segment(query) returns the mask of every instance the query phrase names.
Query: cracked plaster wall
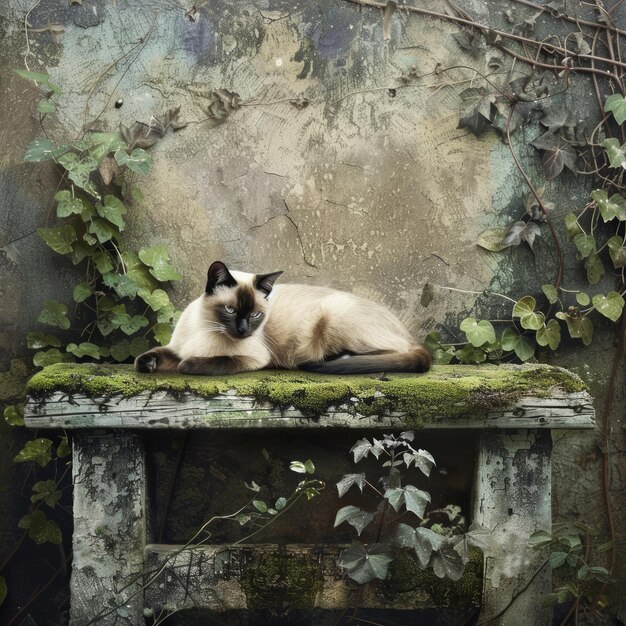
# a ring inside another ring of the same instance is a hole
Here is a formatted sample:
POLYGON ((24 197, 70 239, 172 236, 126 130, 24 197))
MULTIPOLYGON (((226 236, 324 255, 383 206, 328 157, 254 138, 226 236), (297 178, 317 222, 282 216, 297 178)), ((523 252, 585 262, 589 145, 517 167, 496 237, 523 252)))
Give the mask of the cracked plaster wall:
MULTIPOLYGON (((433 76, 426 87, 410 86, 389 91, 403 71, 432 72, 435 67, 477 63, 460 49, 451 35, 459 29, 442 22, 397 14, 392 21, 391 41, 383 41, 380 14, 343 1, 213 2, 199 8, 195 23, 184 16, 188 4, 165 0, 84 0, 80 5, 41 0, 30 13, 30 68, 45 70, 63 87, 58 116, 46 122, 50 137, 75 136, 98 115, 97 128, 111 129, 181 105, 181 117, 191 124, 153 147, 154 165, 149 177, 139 182, 145 198, 129 211, 127 236, 131 245, 169 244, 174 264, 183 271, 184 280, 174 286, 173 299, 181 306, 201 291, 208 262, 217 258, 242 271, 285 270, 284 280, 330 285, 379 300, 395 310, 418 337, 442 324, 452 330, 468 313, 490 318, 503 314, 497 303, 442 291, 427 310, 418 304, 424 281, 470 290, 501 289, 515 298, 553 272, 551 247, 539 241, 536 260, 526 249, 499 256, 478 251, 474 243, 478 234, 488 226, 503 225, 519 213, 520 197, 525 190, 504 145, 492 131, 477 139, 456 127, 462 104, 457 91, 468 72, 454 71, 433 76), (209 91, 218 87, 237 92, 245 104, 219 127, 205 121, 209 91), (34 32, 48 24, 61 24, 63 33, 34 32), (311 102, 302 111, 288 101, 300 96, 311 102), (117 97, 124 100, 120 110, 112 106, 117 97)), ((11 68, 24 66, 24 17, 35 2, 7 0, 0 10, 2 105, 0 173, 0 365, 7 370, 12 359, 26 357, 23 337, 35 324, 44 298, 69 299, 74 273, 34 235, 34 229, 45 223, 56 182, 51 167, 20 162, 26 144, 40 133, 34 112, 37 90, 11 73, 11 68)), ((579 517, 603 529, 597 447, 591 434, 555 436, 555 504, 559 517, 579 517), (573 485, 585 485, 584 499, 573 485)), ((580 364, 578 347, 563 351, 556 363, 581 370, 601 399, 608 373, 605 351, 614 348, 608 326, 590 353, 587 371, 580 364)), ((559 212, 584 204, 585 184, 566 175, 547 187, 549 192, 560 196, 559 212)), ((463 2, 476 16, 497 21, 502 2, 463 2)), ((532 148, 516 143, 525 164, 534 168, 532 148)), ((615 491, 623 485, 622 465, 614 466, 615 491)), ((571 256, 568 271, 577 264, 571 256)), ((3 475, 14 471, 8 463, 3 475)))

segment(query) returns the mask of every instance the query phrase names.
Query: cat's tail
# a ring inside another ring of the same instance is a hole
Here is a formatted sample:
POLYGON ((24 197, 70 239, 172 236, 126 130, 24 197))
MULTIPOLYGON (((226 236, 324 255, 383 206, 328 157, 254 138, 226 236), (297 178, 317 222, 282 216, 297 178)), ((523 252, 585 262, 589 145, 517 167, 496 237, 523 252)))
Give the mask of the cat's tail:
POLYGON ((429 351, 422 346, 417 346, 411 350, 403 353, 397 352, 392 352, 372 354, 353 355, 320 362, 308 362, 297 365, 299 369, 310 372, 325 374, 368 374, 382 372, 399 372, 422 373, 429 371, 432 361, 432 357, 429 351))

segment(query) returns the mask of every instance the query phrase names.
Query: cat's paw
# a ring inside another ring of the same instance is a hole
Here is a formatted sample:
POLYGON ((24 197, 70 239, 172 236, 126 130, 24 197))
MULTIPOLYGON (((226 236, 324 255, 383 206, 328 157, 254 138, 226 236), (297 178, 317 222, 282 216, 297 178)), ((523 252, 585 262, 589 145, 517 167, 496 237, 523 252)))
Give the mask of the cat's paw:
POLYGON ((152 352, 146 352, 135 359, 134 365, 136 372, 147 373, 153 373, 156 371, 158 363, 157 355, 152 352))

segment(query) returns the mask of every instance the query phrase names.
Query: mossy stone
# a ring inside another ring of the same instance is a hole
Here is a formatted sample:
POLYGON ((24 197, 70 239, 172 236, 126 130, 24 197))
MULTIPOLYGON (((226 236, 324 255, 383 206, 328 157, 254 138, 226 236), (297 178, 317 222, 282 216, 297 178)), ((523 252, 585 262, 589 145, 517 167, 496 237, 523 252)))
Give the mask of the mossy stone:
POLYGON ((420 427, 437 418, 452 418, 511 406, 522 396, 549 397, 556 387, 565 392, 586 391, 586 385, 574 374, 562 368, 543 365, 525 365, 437 366, 425 375, 391 374, 383 377, 359 375, 353 376, 333 376, 291 371, 264 370, 237 375, 213 377, 172 374, 138 374, 128 365, 68 364, 59 363, 43 369, 28 382, 27 393, 32 399, 44 399, 55 392, 85 395, 95 399, 116 396, 131 397, 144 392, 164 391, 173 395, 192 394, 206 398, 226 393, 254 397, 259 401, 282 407, 293 406, 305 415, 315 417, 331 406, 347 403, 360 415, 382 415, 398 412, 405 414, 405 423, 412 427, 420 427))

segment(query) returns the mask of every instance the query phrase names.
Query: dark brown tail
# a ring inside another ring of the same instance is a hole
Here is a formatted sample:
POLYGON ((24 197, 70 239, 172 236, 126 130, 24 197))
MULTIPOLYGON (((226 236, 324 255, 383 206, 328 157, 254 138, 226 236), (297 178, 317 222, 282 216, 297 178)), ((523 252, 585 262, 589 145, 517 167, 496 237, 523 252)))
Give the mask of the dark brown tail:
POLYGON ((356 355, 320 362, 309 362, 298 365, 299 369, 310 372, 325 374, 366 374, 382 372, 400 372, 423 373, 428 371, 432 363, 432 356, 424 347, 419 346, 408 352, 404 353, 393 352, 374 354, 356 355))

